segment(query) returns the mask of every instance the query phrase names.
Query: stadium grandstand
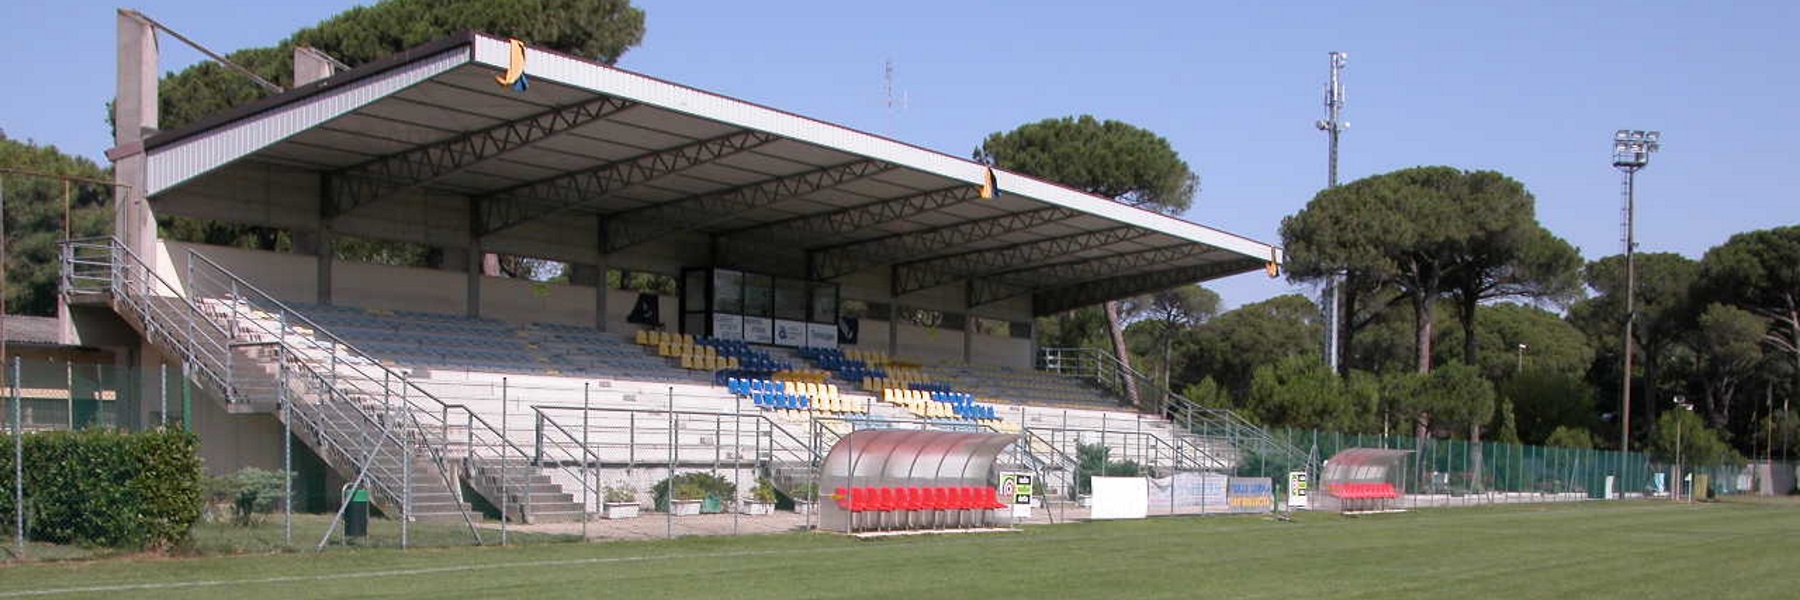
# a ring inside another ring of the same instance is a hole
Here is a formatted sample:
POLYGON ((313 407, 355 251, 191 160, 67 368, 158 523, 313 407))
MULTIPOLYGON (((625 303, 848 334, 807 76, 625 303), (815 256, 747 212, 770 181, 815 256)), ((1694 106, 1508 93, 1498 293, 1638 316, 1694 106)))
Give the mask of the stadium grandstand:
MULTIPOLYGON (((108 153, 119 179, 115 236, 66 244, 61 341, 106 350, 130 365, 182 364, 199 391, 187 424, 199 432, 208 469, 283 468, 285 447, 327 467, 305 487, 329 490, 360 480, 382 512, 410 519, 479 519, 472 506, 499 507, 513 520, 579 519, 597 509, 578 489, 597 481, 630 481, 638 491, 680 469, 766 476, 786 491, 814 483, 833 441, 859 429, 922 429, 1016 436, 998 460, 1006 469, 1037 473, 1050 494, 1071 494, 1078 444, 1105 444, 1114 457, 1164 472, 1232 472, 1247 455, 1302 455, 1225 411, 1195 408, 1172 394, 1131 402, 1086 378, 1037 369, 1033 318, 1180 285, 1275 267, 1282 253, 1271 245, 907 144, 477 32, 441 40, 342 73, 296 58, 296 87, 166 132, 157 128, 157 53, 153 29, 132 14, 120 13, 116 148, 108 153), (259 251, 159 238, 158 219, 176 216, 271 228, 291 238, 292 251, 259 251), (401 267, 339 259, 334 249, 346 240, 400 242, 436 250, 431 267, 401 267), (568 264, 567 282, 550 283, 484 275, 483 258, 499 253, 568 264), (649 273, 674 280, 674 293, 646 293, 608 284, 610 273, 649 273)), ((145 422, 150 406, 127 406, 121 419, 145 422)))

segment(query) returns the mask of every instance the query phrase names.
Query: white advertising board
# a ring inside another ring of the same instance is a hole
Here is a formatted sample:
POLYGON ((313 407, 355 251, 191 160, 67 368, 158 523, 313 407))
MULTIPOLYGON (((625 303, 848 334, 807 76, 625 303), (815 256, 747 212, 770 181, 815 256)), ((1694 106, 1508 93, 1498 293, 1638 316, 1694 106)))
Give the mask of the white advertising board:
POLYGON ((1145 479, 1140 477, 1101 477, 1097 476, 1092 478, 1092 502, 1090 519, 1142 519, 1147 517, 1148 495, 1148 486, 1145 479))
POLYGON ((807 337, 806 346, 817 348, 838 348, 838 330, 835 324, 808 323, 807 328, 807 337))
POLYGON ((712 320, 713 337, 725 340, 742 340, 744 334, 743 327, 744 323, 742 315, 719 313, 712 313, 712 320))
POLYGON ((807 336, 807 324, 799 321, 781 320, 774 320, 773 343, 780 346, 798 347, 804 344, 807 336))
POLYGON ((773 328, 772 319, 765 317, 743 317, 743 340, 752 343, 773 344, 773 328))

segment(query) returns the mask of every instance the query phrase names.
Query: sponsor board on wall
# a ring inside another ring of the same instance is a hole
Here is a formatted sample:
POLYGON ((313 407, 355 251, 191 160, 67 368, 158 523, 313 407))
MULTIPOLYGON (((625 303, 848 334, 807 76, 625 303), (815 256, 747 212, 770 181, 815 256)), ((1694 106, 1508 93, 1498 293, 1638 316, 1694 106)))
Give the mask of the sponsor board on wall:
POLYGON ((1267 513, 1273 511, 1272 480, 1267 477, 1230 477, 1227 484, 1227 498, 1230 513, 1267 513))
POLYGON ((771 318, 763 317, 743 317, 743 340, 752 343, 773 344, 773 323, 771 318))
POLYGON ((796 347, 804 345, 807 335, 807 324, 799 321, 781 320, 774 320, 773 343, 781 346, 796 347))
POLYGON ((1149 479, 1148 501, 1150 505, 1177 513, 1215 512, 1226 512, 1228 505, 1226 490, 1229 477, 1216 473, 1194 472, 1178 472, 1169 477, 1149 479))
POLYGON ((837 348, 839 339, 837 326, 833 324, 809 323, 807 327, 807 340, 804 345, 817 348, 837 348))
POLYGON ((713 337, 725 340, 744 340, 744 319, 741 315, 720 313, 712 313, 713 337))

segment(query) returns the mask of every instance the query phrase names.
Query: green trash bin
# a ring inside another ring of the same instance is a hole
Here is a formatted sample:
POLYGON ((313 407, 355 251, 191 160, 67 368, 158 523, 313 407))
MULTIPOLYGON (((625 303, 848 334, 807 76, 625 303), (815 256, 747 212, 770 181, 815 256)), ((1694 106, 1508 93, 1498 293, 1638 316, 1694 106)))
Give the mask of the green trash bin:
POLYGON ((346 501, 348 503, 345 509, 344 524, 344 530, 346 537, 362 538, 367 536, 367 532, 370 513, 368 491, 364 489, 357 489, 350 493, 346 501))
POLYGON ((1710 487, 1710 477, 1706 474, 1694 474, 1692 477, 1692 487, 1688 491, 1689 495, 1689 499, 1698 501, 1712 498, 1710 487))

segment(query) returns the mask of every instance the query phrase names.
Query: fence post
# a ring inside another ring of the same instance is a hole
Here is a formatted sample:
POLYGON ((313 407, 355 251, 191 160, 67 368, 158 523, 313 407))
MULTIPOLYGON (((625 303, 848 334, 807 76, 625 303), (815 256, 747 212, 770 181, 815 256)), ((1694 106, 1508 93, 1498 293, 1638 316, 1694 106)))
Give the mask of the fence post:
POLYGON ((667 452, 669 465, 664 493, 665 497, 665 509, 666 532, 668 538, 673 539, 673 518, 674 495, 676 484, 674 478, 677 465, 678 451, 677 422, 674 411, 673 386, 668 387, 667 406, 669 446, 667 452))
POLYGON ((508 405, 508 382, 509 378, 503 377, 502 382, 501 405, 501 422, 499 446, 499 463, 501 484, 500 503, 500 510, 501 516, 500 523, 502 548, 508 544, 508 534, 507 521, 509 516, 510 492, 510 483, 507 477, 507 467, 508 405))
POLYGON ((287 377, 288 373, 287 349, 284 345, 277 348, 278 365, 277 398, 282 415, 283 433, 283 469, 284 479, 283 510, 284 545, 292 547, 292 511, 291 506, 293 495, 292 436, 292 423, 293 417, 287 377))
POLYGON ((409 443, 402 450, 400 454, 402 459, 402 500, 400 524, 400 545, 402 549, 407 549, 409 540, 409 524, 413 516, 412 498, 413 486, 412 476, 413 450, 409 443))
POLYGON ((26 555, 26 543, 23 494, 23 451, 22 402, 19 384, 20 366, 20 358, 14 355, 12 369, 11 385, 13 436, 14 440, 14 497, 13 510, 15 517, 15 539, 17 547, 17 556, 22 560, 26 555))
MULTIPOLYGON (((73 363, 65 360, 65 389, 68 390, 66 406, 68 427, 72 431, 76 429, 75 412, 75 388, 73 380, 73 363)), ((99 400, 96 394, 95 403, 96 412, 98 412, 98 404, 99 400)))
MULTIPOLYGON (((167 424, 168 396, 167 367, 166 363, 159 361, 159 396, 160 400, 159 411, 159 427, 166 428, 167 424)), ((73 429, 72 401, 74 394, 70 388, 68 396, 71 400, 70 410, 71 408, 71 429, 73 429)))
MULTIPOLYGON (((582 538, 584 542, 589 540, 588 529, 591 518, 588 512, 589 488, 589 465, 588 454, 589 448, 590 382, 583 381, 583 405, 581 451, 580 458, 582 466, 583 489, 582 512, 582 538)), ((602 508, 606 499, 603 494, 594 502, 602 508)), ((594 485, 598 485, 598 472, 596 468, 592 480, 594 485)))
POLYGON ((181 397, 183 414, 182 420, 184 431, 194 431, 191 382, 193 375, 193 361, 183 362, 183 375, 181 385, 182 392, 181 397))

